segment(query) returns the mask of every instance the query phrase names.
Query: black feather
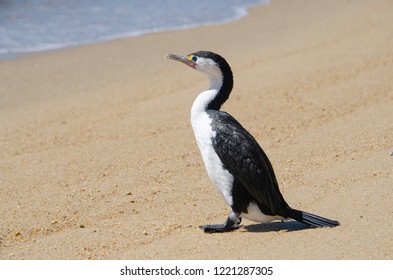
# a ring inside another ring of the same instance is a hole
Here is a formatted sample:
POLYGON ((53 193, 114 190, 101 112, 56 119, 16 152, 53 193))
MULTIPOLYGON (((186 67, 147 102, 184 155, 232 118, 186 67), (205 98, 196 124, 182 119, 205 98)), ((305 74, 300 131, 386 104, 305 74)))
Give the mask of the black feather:
POLYGON ((221 160, 224 166, 235 178, 232 191, 233 203, 232 207, 235 212, 242 213, 247 213, 247 208, 250 202, 256 202, 259 208, 265 215, 276 216, 280 216, 284 218, 290 218, 313 227, 333 227, 340 224, 336 221, 306 212, 290 208, 284 199, 279 189, 278 183, 272 166, 267 156, 252 135, 237 122, 232 116, 225 112, 209 110, 207 112, 212 120, 211 127, 216 134, 212 139, 213 146, 215 151, 221 160))
POLYGON ((237 180, 238 184, 237 188, 249 194, 245 195, 257 202, 264 214, 275 216, 276 215, 286 217, 288 206, 279 190, 277 180, 270 162, 268 158, 251 134, 246 131, 232 116, 225 112, 209 110, 207 112, 212 120, 211 125, 216 134, 212 141, 214 149, 221 160, 224 166, 237 180))
POLYGON ((338 221, 328 219, 317 215, 302 211, 293 209, 290 209, 288 213, 288 217, 293 219, 297 221, 308 225, 312 227, 334 227, 339 225, 338 221))

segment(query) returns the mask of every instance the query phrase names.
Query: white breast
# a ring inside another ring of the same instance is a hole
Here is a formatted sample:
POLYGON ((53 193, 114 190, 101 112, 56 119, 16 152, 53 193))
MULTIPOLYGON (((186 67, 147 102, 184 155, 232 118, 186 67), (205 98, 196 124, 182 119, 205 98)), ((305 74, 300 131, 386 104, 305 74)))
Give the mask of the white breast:
POLYGON ((231 192, 234 178, 223 166, 221 161, 215 151, 212 144, 212 138, 215 137, 215 132, 211 128, 211 119, 205 110, 203 104, 206 104, 207 98, 214 94, 213 90, 209 90, 200 94, 195 101, 192 107, 191 114, 191 122, 194 132, 197 144, 201 153, 209 177, 215 186, 221 194, 228 205, 232 207, 232 194, 231 192))

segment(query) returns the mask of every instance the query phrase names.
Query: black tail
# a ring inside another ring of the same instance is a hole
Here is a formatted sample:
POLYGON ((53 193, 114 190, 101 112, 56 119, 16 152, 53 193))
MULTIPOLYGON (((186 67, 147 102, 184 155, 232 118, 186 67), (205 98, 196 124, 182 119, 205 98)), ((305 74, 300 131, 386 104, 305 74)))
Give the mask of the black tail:
POLYGON ((298 210, 293 209, 289 209, 288 217, 297 221, 303 223, 312 227, 334 227, 339 225, 339 221, 332 220, 319 216, 313 214, 298 210))

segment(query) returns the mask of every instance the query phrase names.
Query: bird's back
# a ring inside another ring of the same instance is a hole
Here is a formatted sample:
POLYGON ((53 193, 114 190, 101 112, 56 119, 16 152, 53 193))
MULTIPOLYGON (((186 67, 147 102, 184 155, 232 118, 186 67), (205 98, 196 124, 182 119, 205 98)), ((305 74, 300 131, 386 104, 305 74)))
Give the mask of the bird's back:
POLYGON ((271 164, 267 156, 252 135, 235 119, 229 113, 218 111, 207 111, 212 121, 211 126, 215 135, 212 139, 214 149, 226 169, 234 176, 237 181, 241 191, 248 192, 258 205, 261 210, 264 214, 271 215, 287 216, 288 205, 280 192, 277 180, 271 164))

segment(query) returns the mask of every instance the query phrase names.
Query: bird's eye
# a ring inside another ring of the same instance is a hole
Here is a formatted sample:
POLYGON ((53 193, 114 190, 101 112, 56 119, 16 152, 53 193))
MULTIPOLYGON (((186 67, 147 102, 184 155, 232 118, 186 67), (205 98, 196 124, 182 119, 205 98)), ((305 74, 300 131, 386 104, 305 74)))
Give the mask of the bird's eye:
POLYGON ((197 61, 198 57, 194 55, 190 55, 186 58, 188 58, 188 60, 195 62, 197 61))

